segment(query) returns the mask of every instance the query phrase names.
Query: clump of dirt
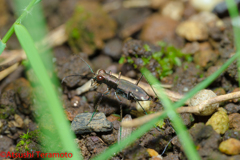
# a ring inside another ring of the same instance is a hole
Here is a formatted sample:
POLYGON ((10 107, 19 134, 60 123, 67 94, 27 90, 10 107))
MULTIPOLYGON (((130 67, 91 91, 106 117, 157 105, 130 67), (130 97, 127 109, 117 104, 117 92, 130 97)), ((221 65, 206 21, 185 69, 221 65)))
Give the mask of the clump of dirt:
POLYGON ((116 25, 115 21, 112 20, 106 13, 102 8, 99 3, 95 2, 92 2, 84 1, 79 3, 76 7, 75 12, 70 20, 68 21, 66 30, 68 37, 68 41, 70 45, 72 50, 76 53, 80 51, 82 51, 88 54, 88 55, 92 55, 94 53, 95 49, 102 49, 104 45, 104 40, 111 38, 115 35, 116 25))

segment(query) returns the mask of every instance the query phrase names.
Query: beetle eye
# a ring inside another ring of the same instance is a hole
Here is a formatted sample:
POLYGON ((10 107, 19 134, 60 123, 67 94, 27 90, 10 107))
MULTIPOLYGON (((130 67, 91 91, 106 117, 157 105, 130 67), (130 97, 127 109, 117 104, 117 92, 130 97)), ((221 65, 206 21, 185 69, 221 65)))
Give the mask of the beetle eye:
POLYGON ((100 69, 99 71, 98 69, 98 74, 105 74, 106 73, 105 70, 100 69))
POLYGON ((103 76, 99 75, 98 74, 97 79, 99 81, 101 81, 105 78, 103 76))

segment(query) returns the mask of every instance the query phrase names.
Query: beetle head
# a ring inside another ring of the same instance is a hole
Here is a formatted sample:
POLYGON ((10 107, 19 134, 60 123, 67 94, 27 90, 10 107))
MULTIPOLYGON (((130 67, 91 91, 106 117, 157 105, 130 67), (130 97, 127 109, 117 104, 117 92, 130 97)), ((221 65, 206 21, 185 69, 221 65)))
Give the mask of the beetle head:
POLYGON ((103 83, 103 82, 105 78, 104 76, 106 76, 104 74, 106 73, 105 70, 99 69, 97 72, 96 76, 93 78, 95 82, 96 80, 97 83, 101 83, 99 84, 103 83))

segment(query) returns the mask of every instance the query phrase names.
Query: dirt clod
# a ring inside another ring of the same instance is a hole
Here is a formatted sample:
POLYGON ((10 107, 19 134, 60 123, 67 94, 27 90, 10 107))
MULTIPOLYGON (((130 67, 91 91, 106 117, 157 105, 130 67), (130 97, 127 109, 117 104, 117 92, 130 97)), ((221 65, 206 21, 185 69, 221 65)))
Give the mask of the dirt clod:
POLYGON ((240 106, 232 103, 228 103, 224 108, 227 110, 228 114, 235 113, 239 112, 240 110, 240 106))
POLYGON ((91 136, 86 138, 86 143, 85 143, 88 150, 93 156, 99 153, 104 151, 107 147, 107 146, 103 141, 103 140, 96 136, 91 136))
POLYGON ((229 130, 224 134, 223 139, 223 141, 228 140, 226 139, 233 138, 239 140, 240 140, 240 131, 230 130, 229 130))

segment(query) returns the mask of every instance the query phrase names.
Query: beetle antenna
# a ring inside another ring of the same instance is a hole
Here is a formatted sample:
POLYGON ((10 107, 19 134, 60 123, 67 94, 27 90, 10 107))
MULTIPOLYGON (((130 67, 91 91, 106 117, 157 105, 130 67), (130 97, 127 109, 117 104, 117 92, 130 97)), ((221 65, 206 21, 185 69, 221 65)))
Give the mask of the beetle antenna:
POLYGON ((101 96, 96 105, 96 107, 89 121, 86 126, 88 126, 92 120, 94 116, 97 111, 97 109, 100 103, 101 102, 104 95, 105 94, 101 93, 101 96))
POLYGON ((95 74, 89 64, 83 59, 79 56, 80 59, 85 62, 85 63, 89 68, 94 75, 95 75, 95 74))
POLYGON ((170 143, 176 136, 175 136, 171 139, 170 140, 166 146, 165 147, 161 155, 162 156, 165 152, 167 148, 170 143))

